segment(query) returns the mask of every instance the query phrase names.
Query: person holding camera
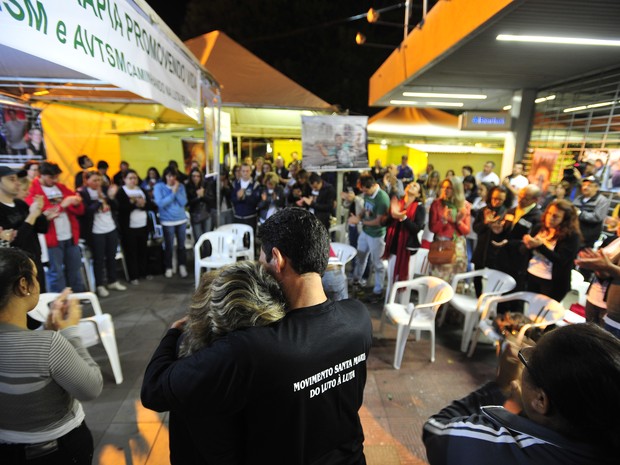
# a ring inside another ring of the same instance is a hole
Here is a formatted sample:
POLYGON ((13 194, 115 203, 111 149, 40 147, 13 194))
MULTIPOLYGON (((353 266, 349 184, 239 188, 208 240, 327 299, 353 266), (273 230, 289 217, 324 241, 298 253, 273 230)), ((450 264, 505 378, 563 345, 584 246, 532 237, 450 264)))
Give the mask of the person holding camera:
POLYGON ((0 248, 0 371, 2 375, 0 386, 0 454, 3 463, 14 465, 30 464, 61 465, 68 464, 91 465, 93 453, 93 438, 84 421, 85 416, 80 400, 92 400, 101 393, 103 383, 100 369, 83 346, 77 327, 81 317, 80 301, 68 299, 71 289, 66 289, 52 305, 44 330, 31 331, 27 329, 27 313, 36 307, 39 300, 39 285, 37 281, 37 269, 33 261, 21 250, 10 248, 0 248))
POLYGON ((620 341, 594 324, 587 323, 564 326, 544 334, 534 347, 516 348, 508 344, 501 358, 497 378, 462 399, 455 401, 430 418, 424 425, 423 438, 429 463, 433 465, 496 465, 541 464, 556 465, 617 464, 620 451, 620 404, 617 399, 620 388, 620 341))

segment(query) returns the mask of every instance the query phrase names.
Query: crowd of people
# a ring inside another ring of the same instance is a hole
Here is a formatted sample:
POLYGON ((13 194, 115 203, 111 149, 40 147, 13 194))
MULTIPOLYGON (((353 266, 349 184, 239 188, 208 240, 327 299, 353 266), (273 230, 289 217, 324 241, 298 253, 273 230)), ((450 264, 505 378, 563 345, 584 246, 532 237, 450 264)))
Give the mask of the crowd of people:
MULTIPOLYGON (((501 180, 492 161, 485 162, 483 169, 475 175, 472 166, 462 166, 459 177, 450 169, 443 179, 430 163, 424 172, 416 177, 405 155, 399 164, 382 167, 379 159, 368 172, 345 172, 343 193, 336 192, 335 174, 307 172, 297 158, 286 167, 283 157, 247 159, 222 172, 219 197, 214 176, 206 177, 195 162, 186 175, 173 160, 161 171, 151 166, 142 178, 123 161, 118 172, 110 178, 105 160, 96 164, 85 154, 76 159, 81 169, 75 177, 76 192, 58 181, 61 168, 50 162, 28 162, 20 173, 3 166, 3 178, 15 180, 15 185, 2 190, 3 201, 0 239, 40 257, 36 233, 44 233, 49 260, 46 275, 39 259, 35 259, 43 289, 59 292, 68 285, 76 291, 86 290, 80 270, 84 251, 92 256, 97 291, 100 297, 109 296, 109 290, 125 291, 127 287, 117 279, 115 258, 119 242, 124 252, 130 284, 138 285, 141 279, 150 279, 147 263, 147 242, 157 222, 163 231, 163 275, 187 277, 186 228, 191 227, 195 241, 218 224, 239 223, 251 226, 255 232, 276 212, 290 206, 310 210, 328 230, 334 223, 338 200, 345 206, 349 242, 358 252, 349 278, 356 296, 375 303, 383 298, 386 272, 384 259, 399 279, 409 277, 407 263, 419 248, 433 248, 435 243, 449 244, 454 253, 449 262, 431 263, 431 274, 449 281, 455 273, 486 267, 509 273, 517 282, 516 291, 528 289, 561 301, 570 289, 571 271, 578 252, 599 246, 605 229, 612 237, 618 222, 618 210, 609 215, 610 198, 600 193, 600 179, 587 171, 550 186, 546 193, 526 180, 523 162, 516 162, 510 175, 501 180), (373 290, 364 290, 370 271, 374 271, 373 290), (220 216, 216 218, 218 196, 220 216)), ((589 280, 606 283, 583 265, 579 271, 589 280)), ((604 321, 605 315, 600 310, 594 318, 588 310, 588 320, 604 321)), ((473 285, 478 296, 482 290, 479 278, 473 285)))
MULTIPOLYGON (((371 303, 383 300, 387 259, 394 280, 411 279, 410 256, 441 241, 453 244, 451 259, 431 264, 430 273, 449 281, 453 275, 471 268, 491 267, 506 272, 516 280, 517 289, 541 293, 560 301, 570 289, 571 271, 575 265, 592 281, 585 315, 592 323, 557 329, 544 335, 536 347, 503 353, 498 379, 434 415, 423 428, 430 464, 457 464, 467 448, 476 448, 476 463, 494 463, 494 450, 505 450, 505 463, 538 463, 536 457, 552 458, 552 463, 611 463, 609 452, 618 450, 618 425, 603 420, 620 384, 620 222, 617 209, 609 216, 609 199, 600 193, 596 176, 582 176, 572 202, 563 181, 548 193, 526 181, 523 163, 516 163, 511 175, 501 180, 489 161, 477 175, 466 165, 457 177, 452 169, 443 179, 431 164, 417 178, 404 156, 400 165, 376 166, 366 172, 346 172, 343 191, 338 195, 332 173, 307 173, 298 159, 285 168, 283 158, 247 160, 221 175, 220 215, 218 219, 216 183, 195 166, 185 175, 173 161, 161 171, 150 167, 143 180, 125 161, 111 179, 107 164, 80 157, 76 192, 58 182, 59 166, 49 162, 28 163, 21 172, 0 166, 0 350, 3 355, 0 367, 14 386, 23 386, 25 373, 41 372, 46 381, 29 402, 9 402, 20 387, 0 388, 0 408, 21 413, 0 425, 0 451, 24 464, 32 453, 50 463, 90 463, 92 441, 78 400, 95 398, 101 390, 101 374, 74 332, 80 313, 78 302, 69 300, 67 288, 85 290, 80 271, 83 242, 92 255, 98 295, 127 289, 117 278, 115 255, 121 241, 132 285, 148 277, 146 246, 154 219, 163 227, 165 277, 173 277, 173 247, 176 239, 179 277, 186 277, 185 230, 189 222, 195 238, 224 222, 246 223, 256 229, 260 256, 258 263, 242 262, 203 275, 193 297, 188 316, 173 323, 148 365, 142 388, 143 405, 158 411, 170 411, 171 463, 364 463, 363 434, 358 412, 362 402, 372 331, 368 310, 357 300, 328 299, 322 283, 330 254, 329 230, 339 199, 345 207, 349 241, 358 251, 350 277, 355 296, 371 303), (44 331, 28 331, 27 312, 35 307, 47 284, 50 291, 63 292, 52 309, 44 331), (37 234, 44 234, 49 263, 45 277, 37 234), (59 407, 49 414, 27 414, 42 401, 59 407), (579 387, 579 403, 562 392, 565 382, 579 387), (33 351, 19 350, 26 346, 52 354, 42 366, 33 351), (370 269, 375 273, 372 289, 364 290, 370 269), (604 227, 612 233, 596 251, 604 227), (281 439, 276 449, 270 443, 274 435, 281 439)), ((474 282, 475 293, 481 294, 481 282, 474 282)))

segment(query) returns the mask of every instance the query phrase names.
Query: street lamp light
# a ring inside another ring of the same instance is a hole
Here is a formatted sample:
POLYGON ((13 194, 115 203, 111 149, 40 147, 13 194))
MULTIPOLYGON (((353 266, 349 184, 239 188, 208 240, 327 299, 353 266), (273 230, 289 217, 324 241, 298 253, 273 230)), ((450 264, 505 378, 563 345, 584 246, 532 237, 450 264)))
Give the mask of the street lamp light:
POLYGON ((370 43, 366 43, 366 36, 360 32, 359 31, 356 35, 355 40, 356 44, 360 46, 364 46, 377 48, 394 49, 395 47, 396 46, 384 44, 370 43))

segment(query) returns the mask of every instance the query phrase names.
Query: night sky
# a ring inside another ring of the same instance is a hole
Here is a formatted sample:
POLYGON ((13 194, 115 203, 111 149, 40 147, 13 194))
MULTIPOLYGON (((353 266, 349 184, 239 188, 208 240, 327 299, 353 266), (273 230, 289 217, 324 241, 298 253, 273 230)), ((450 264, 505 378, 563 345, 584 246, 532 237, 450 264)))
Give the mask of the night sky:
MULTIPOLYGON (((150 5, 183 41, 214 30, 221 30, 262 59, 324 100, 354 114, 372 115, 381 108, 368 108, 368 79, 393 50, 385 48, 355 45, 355 36, 358 31, 367 36, 367 43, 397 46, 403 38, 404 7, 383 13, 381 21, 400 23, 400 27, 367 24, 366 18, 352 21, 346 19, 367 12, 370 7, 377 9, 398 4, 398 1, 336 0, 314 0, 310 1, 288 0, 148 0, 150 5)), ((410 24, 416 25, 421 17, 421 0, 415 0, 410 24)), ((437 1, 429 0, 429 7, 437 1)))

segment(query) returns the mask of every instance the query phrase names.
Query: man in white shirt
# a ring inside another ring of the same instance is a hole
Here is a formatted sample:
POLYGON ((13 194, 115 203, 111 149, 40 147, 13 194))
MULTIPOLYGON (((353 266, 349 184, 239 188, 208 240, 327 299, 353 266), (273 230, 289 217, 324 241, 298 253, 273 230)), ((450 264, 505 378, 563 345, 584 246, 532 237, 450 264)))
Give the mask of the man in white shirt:
POLYGON ((503 179, 503 183, 504 187, 512 193, 512 207, 516 207, 518 198, 518 194, 520 190, 528 185, 529 183, 528 179, 523 175, 524 169, 524 164, 521 162, 516 162, 513 167, 512 174, 503 179))
POLYGON ((492 184, 496 186, 500 184, 500 180, 497 174, 493 172, 495 165, 494 161, 487 161, 484 166, 482 171, 476 174, 476 180, 478 185, 483 182, 492 184))

